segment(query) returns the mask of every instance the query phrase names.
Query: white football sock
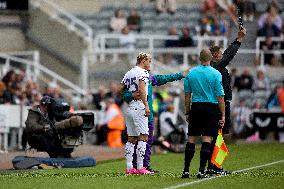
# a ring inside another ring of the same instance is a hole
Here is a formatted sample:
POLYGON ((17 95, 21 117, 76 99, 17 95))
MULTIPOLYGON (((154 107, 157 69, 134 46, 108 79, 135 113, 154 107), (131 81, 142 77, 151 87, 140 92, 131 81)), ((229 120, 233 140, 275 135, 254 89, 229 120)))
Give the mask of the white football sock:
POLYGON ((134 151, 135 144, 128 142, 127 142, 125 146, 125 154, 126 160, 127 170, 129 170, 133 168, 133 162, 132 164, 134 151))
POLYGON ((146 145, 147 143, 143 141, 138 141, 136 152, 137 156, 137 168, 138 170, 142 169, 143 165, 143 162, 146 149, 146 145))

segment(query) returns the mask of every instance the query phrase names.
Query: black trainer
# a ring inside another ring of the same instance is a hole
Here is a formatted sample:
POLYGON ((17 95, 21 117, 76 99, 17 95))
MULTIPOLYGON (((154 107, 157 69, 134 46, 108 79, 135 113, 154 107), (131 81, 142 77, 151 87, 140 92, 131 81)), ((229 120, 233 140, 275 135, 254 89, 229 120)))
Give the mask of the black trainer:
POLYGON ((157 170, 152 169, 150 166, 149 167, 145 168, 153 174, 156 174, 160 172, 157 170))
POLYGON ((224 168, 216 168, 218 167, 214 168, 215 174, 220 175, 227 175, 231 174, 231 172, 223 169, 224 168))
POLYGON ((189 172, 187 172, 183 171, 182 174, 181 178, 189 178, 189 172))
POLYGON ((209 178, 209 175, 205 173, 207 172, 203 170, 204 171, 199 171, 197 175, 197 178, 201 179, 208 178, 209 178))

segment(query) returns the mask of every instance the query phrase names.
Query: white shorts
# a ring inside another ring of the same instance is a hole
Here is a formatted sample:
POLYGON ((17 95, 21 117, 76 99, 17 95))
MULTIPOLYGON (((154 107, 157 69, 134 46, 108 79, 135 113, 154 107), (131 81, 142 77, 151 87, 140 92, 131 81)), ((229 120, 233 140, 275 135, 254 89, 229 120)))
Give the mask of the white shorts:
POLYGON ((145 134, 149 135, 148 121, 148 117, 145 117, 145 109, 141 109, 130 107, 127 110, 125 117, 126 126, 127 128, 127 132, 128 136, 138 136, 141 134, 145 134))

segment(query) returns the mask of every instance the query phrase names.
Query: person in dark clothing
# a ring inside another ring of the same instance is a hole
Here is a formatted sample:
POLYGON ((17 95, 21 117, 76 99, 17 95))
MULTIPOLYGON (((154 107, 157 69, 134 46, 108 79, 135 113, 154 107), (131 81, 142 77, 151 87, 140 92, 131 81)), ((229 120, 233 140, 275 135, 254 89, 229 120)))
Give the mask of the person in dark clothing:
POLYGON ((83 119, 79 116, 73 116, 70 112, 65 110, 64 106, 59 102, 55 99, 48 96, 44 96, 40 101, 40 104, 30 109, 29 110, 27 119, 25 123, 26 125, 25 132, 29 145, 39 151, 46 151, 51 158, 59 157, 63 157, 67 158, 70 157, 73 150, 73 148, 64 148, 62 145, 62 141, 58 134, 60 132, 64 129, 64 131, 67 131, 66 128, 74 128, 79 126, 83 124, 83 119), (65 123, 61 122, 61 120, 67 120, 65 123))
POLYGON ((180 36, 179 41, 179 47, 190 47, 194 46, 194 42, 191 36, 190 35, 190 29, 187 27, 183 27, 182 30, 182 36, 180 36))
MULTIPOLYGON (((230 102, 232 99, 231 78, 229 71, 225 67, 229 64, 236 54, 241 44, 241 43, 246 35, 246 29, 243 27, 241 27, 234 42, 232 42, 229 46, 224 52, 223 55, 219 46, 214 46, 210 48, 213 58, 211 62, 211 65, 221 73, 222 77, 222 82, 225 94, 225 116, 226 114, 225 120, 225 124, 223 128, 222 129, 223 134, 229 134, 230 126, 231 126, 230 113, 230 102)), ((226 172, 221 168, 218 168, 214 166, 210 163, 211 158, 209 158, 208 166, 207 170, 210 172, 211 171, 216 171, 213 173, 222 173, 226 172)), ((211 148, 211 157, 213 152, 213 151, 216 140, 218 133, 216 133, 216 134, 213 138, 211 148)))
POLYGON ((236 79, 235 83, 235 87, 236 87, 238 91, 245 90, 252 90, 253 86, 253 76, 251 74, 249 69, 247 68, 246 68, 241 75, 241 76, 236 79))
POLYGON ((129 16, 127 18, 127 24, 128 28, 132 31, 136 31, 140 33, 141 29, 141 18, 137 11, 134 9, 133 8, 130 12, 129 16))

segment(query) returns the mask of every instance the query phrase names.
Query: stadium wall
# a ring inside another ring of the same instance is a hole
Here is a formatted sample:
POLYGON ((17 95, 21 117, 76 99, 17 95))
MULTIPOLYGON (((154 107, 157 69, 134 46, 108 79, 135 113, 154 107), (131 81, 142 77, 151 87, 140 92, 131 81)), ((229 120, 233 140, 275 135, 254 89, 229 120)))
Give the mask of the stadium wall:
POLYGON ((80 85, 80 69, 82 58, 82 53, 85 48, 86 50, 86 45, 84 41, 81 37, 77 35, 73 32, 68 30, 66 26, 59 22, 52 20, 49 15, 39 9, 35 9, 30 11, 29 27, 26 36, 33 43, 29 43, 30 47, 39 47, 41 55, 41 62, 43 65, 61 75, 76 84, 80 85))
POLYGON ((25 50, 25 37, 22 31, 21 25, 21 21, 19 16, 17 15, 7 15, 1 14, 0 25, 0 50, 1 52, 14 51, 20 51, 25 50))

